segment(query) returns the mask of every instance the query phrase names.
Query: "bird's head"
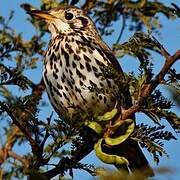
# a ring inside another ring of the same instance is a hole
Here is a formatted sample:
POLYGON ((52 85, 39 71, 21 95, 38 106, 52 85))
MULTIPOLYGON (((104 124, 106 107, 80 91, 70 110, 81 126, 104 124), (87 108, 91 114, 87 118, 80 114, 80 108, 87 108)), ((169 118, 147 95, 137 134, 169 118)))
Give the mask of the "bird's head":
POLYGON ((78 32, 82 32, 88 35, 88 34, 95 35, 97 32, 93 22, 92 21, 87 15, 84 11, 76 7, 67 5, 63 5, 56 8, 54 8, 48 11, 34 10, 27 10, 27 13, 34 17, 34 16, 46 21, 47 22, 49 31, 51 32, 53 37, 55 37, 60 34, 67 35, 72 34, 78 32))

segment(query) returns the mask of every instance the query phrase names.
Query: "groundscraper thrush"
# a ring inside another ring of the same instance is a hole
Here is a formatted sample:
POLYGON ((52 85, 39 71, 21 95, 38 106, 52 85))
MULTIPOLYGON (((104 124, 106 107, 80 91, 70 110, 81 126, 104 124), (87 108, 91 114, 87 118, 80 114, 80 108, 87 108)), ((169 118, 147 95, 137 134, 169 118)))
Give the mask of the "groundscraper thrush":
MULTIPOLYGON (((123 82, 123 72, 118 62, 110 48, 105 44, 99 35, 93 22, 84 11, 76 7, 67 5, 63 5, 48 11, 32 10, 27 11, 30 15, 38 17, 47 22, 48 28, 51 33, 52 37, 45 55, 43 74, 44 80, 49 98, 54 108, 60 117, 66 122, 75 120, 75 114, 77 109, 80 109, 87 114, 92 116, 95 114, 101 115, 111 110, 115 107, 121 111, 131 106, 131 99, 127 88, 120 87, 121 81, 123 82)), ((115 153, 128 159, 129 163, 129 168, 132 170, 141 170, 145 169, 148 170, 148 175, 152 175, 153 173, 146 159, 136 141, 129 139, 114 149, 115 153)))

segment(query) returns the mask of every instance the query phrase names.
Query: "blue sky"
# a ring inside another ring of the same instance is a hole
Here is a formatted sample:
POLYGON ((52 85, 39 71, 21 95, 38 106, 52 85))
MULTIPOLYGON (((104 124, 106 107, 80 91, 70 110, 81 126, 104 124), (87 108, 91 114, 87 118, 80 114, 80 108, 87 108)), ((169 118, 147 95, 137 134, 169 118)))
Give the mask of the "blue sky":
MULTIPOLYGON (((22 32, 25 39, 29 39, 31 36, 36 31, 29 22, 26 21, 27 16, 24 11, 20 8, 20 4, 25 2, 30 3, 38 7, 40 1, 26 0, 1 0, 0 5, 0 15, 7 16, 10 10, 15 10, 15 15, 13 20, 11 23, 12 27, 15 27, 17 33, 22 32)), ((160 19, 164 27, 160 29, 161 36, 155 35, 158 40, 163 44, 172 55, 180 46, 180 20, 169 21, 164 17, 160 15, 160 19)), ((159 166, 169 166, 178 170, 173 174, 162 177, 158 176, 157 179, 169 179, 176 180, 180 175, 180 155, 179 151, 180 147, 180 138, 178 135, 176 136, 179 140, 165 143, 165 145, 167 152, 170 156, 169 158, 163 157, 162 158, 159 166)), ((127 57, 120 60, 119 61, 123 68, 126 72, 130 72, 137 69, 137 62, 131 58, 127 57)), ((111 36, 105 38, 106 43, 110 46, 115 42, 118 35, 118 30, 122 22, 118 22, 114 27, 116 32, 111 36)), ((40 67, 36 71, 35 69, 32 76, 32 71, 26 71, 26 75, 31 78, 37 83, 41 77, 41 70, 42 68, 40 62, 39 64, 40 67)), ((92 153, 82 161, 88 163, 94 163, 99 166, 102 166, 102 164, 94 155, 94 153, 92 153)), ((165 60, 161 57, 157 55, 153 56, 153 61, 156 65, 155 72, 157 72, 162 65, 165 60)), ((87 180, 92 178, 86 173, 80 173, 80 171, 76 171, 75 176, 75 180, 82 179, 87 180)), ((121 42, 126 41, 130 37, 131 33, 124 32, 121 42)), ((47 106, 49 107, 42 113, 44 117, 50 114, 52 110, 51 106, 47 106)), ((158 168, 153 161, 151 156, 145 151, 150 162, 154 168, 158 168)), ((179 0, 165 0, 164 2, 168 4, 172 2, 179 4, 179 0)), ((180 70, 180 61, 174 65, 179 72, 180 70)), ((137 115, 137 119, 143 119, 144 121, 144 116, 140 115, 137 115)), ((180 114, 178 108, 173 109, 180 114)), ((16 149, 21 152, 26 151, 22 149, 22 150, 16 149)), ((165 122, 169 129, 170 129, 169 125, 165 122)), ((168 94, 165 90, 164 93, 168 94)), ((46 95, 43 96, 47 99, 46 95)), ((144 122, 147 120, 146 118, 144 122)))

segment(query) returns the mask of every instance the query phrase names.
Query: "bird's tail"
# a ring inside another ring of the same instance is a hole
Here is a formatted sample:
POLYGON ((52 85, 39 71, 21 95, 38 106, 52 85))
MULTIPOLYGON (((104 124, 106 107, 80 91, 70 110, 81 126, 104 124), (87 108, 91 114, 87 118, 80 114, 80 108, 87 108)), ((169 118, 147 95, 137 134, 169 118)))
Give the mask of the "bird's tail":
POLYGON ((129 162, 129 166, 115 166, 119 169, 123 169, 127 171, 130 169, 131 172, 137 172, 141 173, 144 177, 150 177, 154 176, 154 174, 153 170, 150 166, 147 160, 139 146, 137 142, 133 140, 129 139, 128 139, 119 145, 111 147, 112 148, 106 147, 102 150, 107 153, 112 154, 112 153, 119 156, 125 157, 129 162))

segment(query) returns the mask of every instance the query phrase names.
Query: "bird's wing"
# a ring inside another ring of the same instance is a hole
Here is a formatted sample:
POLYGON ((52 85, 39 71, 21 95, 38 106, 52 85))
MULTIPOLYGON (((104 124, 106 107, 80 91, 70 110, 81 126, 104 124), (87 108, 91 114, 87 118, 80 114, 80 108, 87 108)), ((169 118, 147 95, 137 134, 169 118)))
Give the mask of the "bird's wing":
POLYGON ((122 73, 123 71, 117 59, 113 53, 113 52, 103 40, 99 37, 98 40, 99 43, 98 44, 100 48, 103 52, 108 60, 110 64, 112 64, 115 69, 116 71, 117 69, 117 71, 122 73))

